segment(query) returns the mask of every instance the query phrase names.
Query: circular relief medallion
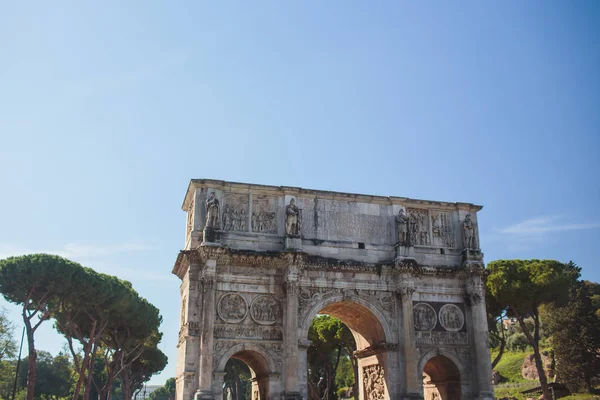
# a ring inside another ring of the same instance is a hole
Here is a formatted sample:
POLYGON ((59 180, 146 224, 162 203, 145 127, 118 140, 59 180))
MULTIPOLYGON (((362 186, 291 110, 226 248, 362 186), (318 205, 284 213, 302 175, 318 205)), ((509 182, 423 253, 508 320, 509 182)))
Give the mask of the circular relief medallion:
POLYGON ((247 312, 247 304, 245 300, 241 295, 233 293, 229 293, 222 296, 219 302, 217 311, 219 316, 226 322, 231 323, 238 323, 242 321, 246 316, 247 312))
POLYGON ((251 305, 250 311, 251 317, 256 323, 263 325, 271 325, 275 323, 280 316, 280 312, 278 303, 273 297, 265 295, 261 295, 254 299, 251 305))
POLYGON ((439 320, 442 327, 448 331, 457 331, 461 330, 464 324, 464 315, 461 309, 457 306, 453 304, 446 304, 440 309, 439 314, 439 320))
POLYGON ((413 307, 413 311, 414 325, 416 330, 423 331, 432 330, 435 326, 437 322, 437 316, 435 310, 429 304, 425 303, 419 303, 413 307))

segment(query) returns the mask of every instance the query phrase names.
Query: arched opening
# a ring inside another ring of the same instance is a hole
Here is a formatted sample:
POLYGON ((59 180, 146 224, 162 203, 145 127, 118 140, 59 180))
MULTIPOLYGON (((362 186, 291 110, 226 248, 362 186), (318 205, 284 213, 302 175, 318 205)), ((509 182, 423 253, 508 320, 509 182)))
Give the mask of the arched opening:
POLYGON ((452 360, 442 355, 437 355, 428 360, 423 369, 423 378, 424 400, 459 400, 461 396, 460 373, 457 367, 452 360))
MULTIPOLYGON (((307 390, 304 394, 306 398, 314 400, 323 399, 331 400, 344 398, 351 394, 354 399, 374 399, 381 400, 390 398, 386 370, 388 364, 386 342, 386 328, 382 323, 383 318, 377 314, 376 309, 360 299, 340 299, 334 298, 314 306, 313 313, 308 313, 303 325, 308 335, 308 329, 306 325, 323 315, 333 317, 341 321, 352 337, 345 342, 354 342, 352 354, 347 350, 341 352, 340 357, 348 356, 354 383, 351 391, 342 391, 338 388, 332 399, 330 392, 325 398, 323 391, 311 386, 314 381, 314 376, 309 376, 313 371, 308 370, 306 378, 307 390)), ((337 352, 333 352, 333 362, 340 366, 337 360, 337 352)))
POLYGON ((244 349, 245 346, 236 346, 225 354, 220 362, 221 372, 214 375, 221 376, 222 382, 218 383, 222 389, 222 400, 267 400, 270 396, 271 387, 270 383, 270 370, 269 361, 260 353, 254 350, 244 349))

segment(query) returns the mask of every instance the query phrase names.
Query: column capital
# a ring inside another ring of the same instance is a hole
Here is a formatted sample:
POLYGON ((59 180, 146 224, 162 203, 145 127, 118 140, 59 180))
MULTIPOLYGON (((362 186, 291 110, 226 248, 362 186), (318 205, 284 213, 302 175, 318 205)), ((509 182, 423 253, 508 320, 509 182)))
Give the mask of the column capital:
POLYGON ((403 301, 408 300, 412 300, 412 296, 416 289, 412 286, 407 286, 409 285, 405 286, 401 286, 396 289, 396 293, 400 295, 403 301))

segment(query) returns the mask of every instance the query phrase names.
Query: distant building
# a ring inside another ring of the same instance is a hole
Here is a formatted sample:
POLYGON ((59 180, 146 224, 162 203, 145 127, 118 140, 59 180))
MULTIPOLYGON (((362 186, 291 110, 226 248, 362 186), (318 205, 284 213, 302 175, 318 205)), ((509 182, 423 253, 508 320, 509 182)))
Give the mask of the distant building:
POLYGON ((151 393, 156 390, 162 387, 162 385, 145 385, 140 391, 136 393, 133 399, 136 400, 144 400, 149 398, 150 394, 151 393))

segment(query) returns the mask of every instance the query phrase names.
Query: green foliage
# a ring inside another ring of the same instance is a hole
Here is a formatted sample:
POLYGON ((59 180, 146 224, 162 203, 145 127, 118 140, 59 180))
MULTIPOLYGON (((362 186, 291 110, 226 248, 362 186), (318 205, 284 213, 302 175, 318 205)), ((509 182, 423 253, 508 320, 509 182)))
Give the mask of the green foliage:
POLYGON ((336 372, 334 381, 337 388, 345 389, 354 385, 354 372, 352 363, 350 359, 346 354, 340 358, 340 361, 336 372))
POLYGON ((13 324, 9 321, 6 315, 6 310, 0 307, 0 361, 15 358, 17 350, 17 345, 14 339, 14 328, 13 324))
MULTIPOLYGON (((73 374, 72 365, 68 357, 60 352, 55 358, 50 353, 43 351, 38 351, 36 363, 37 367, 37 378, 35 384, 35 398, 49 400, 63 398, 69 396, 73 382, 73 374)), ((26 357, 20 365, 19 380, 19 386, 25 389, 27 378, 27 364, 28 360, 26 357)))
MULTIPOLYGON (((320 315, 312 320, 308 336, 312 343, 307 352, 308 366, 308 375, 309 383, 320 392, 329 393, 329 398, 332 399, 336 397, 336 388, 339 388, 336 381, 336 376, 340 365, 344 359, 348 360, 352 365, 353 375, 356 374, 356 360, 350 357, 356 349, 356 345, 352 334, 348 328, 338 319, 327 315, 320 315)), ((354 376, 351 382, 355 383, 354 376)))
POLYGON ((489 273, 486 285, 488 291, 495 299, 501 308, 505 309, 508 316, 515 317, 533 349, 535 362, 538 370, 538 375, 545 400, 550 400, 551 395, 547 385, 547 379, 544 373, 539 347, 540 337, 540 328, 539 307, 545 304, 565 304, 568 300, 569 290, 579 277, 580 269, 572 263, 565 264, 551 260, 497 260, 488 264, 487 269, 489 273), (533 332, 527 327, 525 321, 528 316, 532 318, 534 325, 533 332))
MULTIPOLYGON (((533 352, 523 352, 520 351, 516 352, 505 352, 502 358, 498 364, 495 369, 502 377, 506 381, 512 383, 527 382, 527 380, 522 377, 522 367, 525 357, 529 356, 533 352)), ((494 355, 492 352, 492 356, 494 355)))
POLYGON ((518 332, 507 337, 506 343, 506 348, 510 351, 514 352, 519 351, 524 352, 530 345, 528 340, 524 333, 518 332))
POLYGON ((561 382, 565 383, 571 392, 592 392, 592 379, 600 374, 600 320, 596 314, 597 310, 593 297, 598 286, 599 285, 584 281, 577 284, 571 291, 569 304, 564 307, 547 306, 544 310, 543 316, 546 321, 551 334, 556 362, 556 369, 557 375, 561 382))
POLYGON ((36 377, 36 354, 34 335, 40 324, 49 319, 56 310, 62 301, 76 295, 76 290, 81 282, 85 281, 86 271, 81 265, 61 257, 45 254, 32 254, 0 260, 0 291, 7 301, 21 305, 23 321, 26 329, 29 353, 28 357, 27 380, 27 400, 33 400, 34 396, 36 377))
POLYGON ((149 396, 149 400, 174 400, 175 396, 175 391, 176 383, 175 378, 169 378, 163 387, 159 388, 152 392, 149 396))
POLYGON ((121 381, 123 397, 130 398, 133 390, 142 382, 148 380, 152 374, 162 370, 166 364, 166 357, 157 347, 162 335, 158 330, 162 320, 157 308, 138 295, 130 283, 109 275, 102 274, 61 257, 43 254, 35 254, 0 260, 0 290, 8 301, 22 305, 29 346, 28 386, 27 399, 33 400, 34 386, 36 379, 36 353, 34 343, 34 332, 44 320, 55 318, 55 327, 66 337, 74 361, 77 378, 73 397, 78 398, 81 388, 85 388, 84 398, 88 399, 91 393, 89 376, 104 379, 101 384, 95 379, 93 387, 104 399, 112 389, 116 380, 121 381), (94 369, 99 365, 94 357, 104 357, 105 377, 100 377, 94 369), (80 353, 75 342, 79 342, 83 349, 80 353))

